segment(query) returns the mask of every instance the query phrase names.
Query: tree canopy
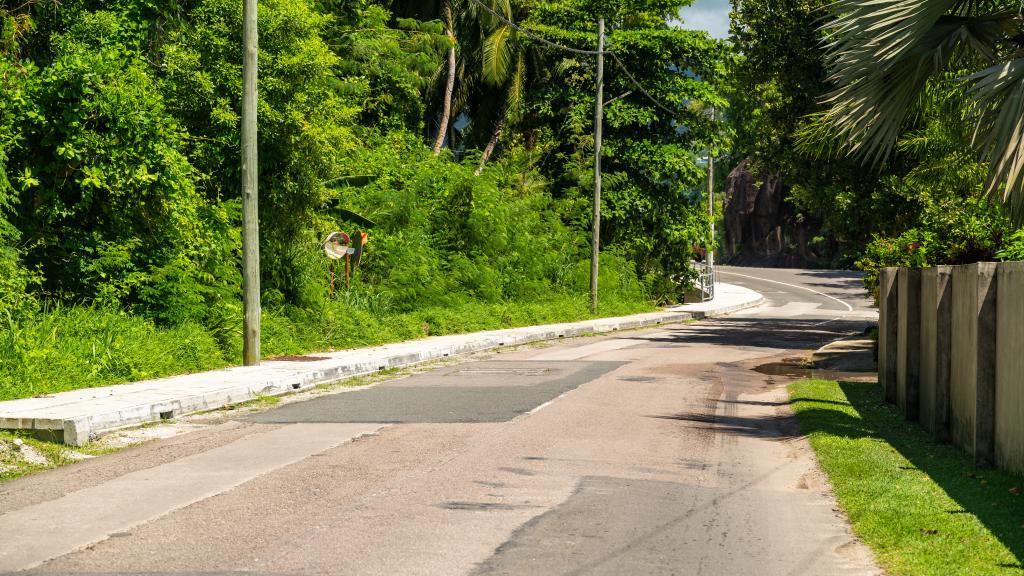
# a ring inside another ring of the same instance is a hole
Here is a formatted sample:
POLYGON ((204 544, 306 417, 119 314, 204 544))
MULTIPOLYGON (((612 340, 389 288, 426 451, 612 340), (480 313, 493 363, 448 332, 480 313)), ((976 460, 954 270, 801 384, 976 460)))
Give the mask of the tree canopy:
MULTIPOLYGON (((709 220, 703 208, 701 154, 723 146, 725 130, 707 111, 727 105, 722 93, 731 53, 726 43, 667 24, 686 0, 545 1, 455 0, 428 3, 363 0, 260 0, 259 113, 260 203, 263 301, 283 327, 316 318, 384 315, 474 302, 500 303, 583 297, 586 284, 593 146, 594 56, 552 48, 552 43, 593 51, 598 17, 606 18, 613 58, 607 62, 604 242, 609 305, 678 301, 689 286, 691 248, 708 240, 709 220), (329 270, 318 243, 332 229, 354 230, 372 221, 370 251, 343 303, 330 297, 329 270), (448 130, 437 136, 449 76, 454 78, 448 130), (449 73, 449 50, 457 56, 454 76, 449 73)), ((138 316, 163 327, 195 325, 212 334, 231 358, 240 321, 240 199, 241 3, 230 0, 33 0, 0 10, 0 314, 17 325, 57 306, 84 306, 138 316)))

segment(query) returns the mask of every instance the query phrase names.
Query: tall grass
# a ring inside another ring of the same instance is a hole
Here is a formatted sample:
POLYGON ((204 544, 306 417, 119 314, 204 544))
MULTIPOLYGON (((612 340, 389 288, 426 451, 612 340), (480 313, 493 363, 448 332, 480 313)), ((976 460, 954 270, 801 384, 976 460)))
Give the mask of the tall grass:
POLYGON ((0 400, 33 396, 59 391, 146 379, 186 372, 206 370, 225 366, 228 362, 216 339, 204 328, 196 324, 188 323, 166 328, 157 327, 152 320, 106 308, 59 306, 0 329, 0 400))
MULTIPOLYGON (((233 324, 208 328, 192 322, 170 327, 157 326, 152 320, 112 309, 95 307, 56 307, 16 324, 12 322, 0 330, 0 401, 220 368, 236 363, 241 358, 241 326, 233 324)), ((583 295, 553 294, 543 300, 492 303, 469 301, 453 306, 433 306, 408 312, 393 312, 376 299, 342 295, 316 311, 285 306, 264 311, 262 348, 267 357, 360 347, 431 336, 519 326, 580 320, 591 317, 588 299, 583 295)), ((599 309, 599 316, 622 315, 650 310, 652 305, 641 299, 623 299, 611 293, 599 309)))

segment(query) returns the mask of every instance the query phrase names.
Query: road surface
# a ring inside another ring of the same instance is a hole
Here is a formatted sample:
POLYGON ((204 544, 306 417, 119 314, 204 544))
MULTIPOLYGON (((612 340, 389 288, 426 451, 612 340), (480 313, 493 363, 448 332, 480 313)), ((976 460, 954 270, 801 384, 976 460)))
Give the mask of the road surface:
POLYGON ((765 305, 726 318, 482 355, 369 387, 297 402, 224 421, 197 431, 0 486, 0 564, 46 574, 271 574, 444 575, 451 574, 878 575, 869 551, 853 537, 791 416, 779 367, 831 340, 862 331, 876 318, 856 276, 849 273, 725 268, 720 279, 763 292, 765 305))

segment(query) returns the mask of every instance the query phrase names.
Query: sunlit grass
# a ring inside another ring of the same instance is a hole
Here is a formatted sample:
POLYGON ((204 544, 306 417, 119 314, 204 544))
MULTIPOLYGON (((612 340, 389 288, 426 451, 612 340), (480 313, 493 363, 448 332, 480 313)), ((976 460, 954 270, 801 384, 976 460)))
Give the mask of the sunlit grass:
POLYGON ((806 381, 790 385, 791 400, 803 431, 808 435, 823 470, 828 474, 838 501, 851 520, 856 534, 870 546, 889 576, 969 576, 1022 574, 1020 558, 1024 551, 1024 478, 1003 471, 975 469, 967 456, 954 446, 937 444, 915 423, 907 423, 894 407, 881 403, 882 393, 877 384, 806 381))
MULTIPOLYGON (((0 327, 0 401, 41 395, 69 390, 122 383, 219 368, 238 363, 241 356, 241 326, 218 327, 216 331, 191 322, 173 327, 161 327, 146 319, 115 310, 82 307, 60 307, 12 326, 0 327)), ((432 336, 593 318, 586 297, 554 295, 547 300, 493 303, 469 301, 455 307, 431 307, 404 313, 388 311, 379 312, 337 301, 317 311, 290 309, 269 310, 264 314, 262 348, 265 357, 309 353, 375 345, 432 336)), ((597 316, 614 316, 652 310, 652 305, 645 302, 621 302, 610 299, 604 303, 597 316)))

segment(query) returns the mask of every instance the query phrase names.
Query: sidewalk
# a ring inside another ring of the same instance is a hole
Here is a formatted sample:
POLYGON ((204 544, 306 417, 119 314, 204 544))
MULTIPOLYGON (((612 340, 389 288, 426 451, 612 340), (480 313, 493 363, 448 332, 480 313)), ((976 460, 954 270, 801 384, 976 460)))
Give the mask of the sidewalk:
POLYGON ((299 360, 267 361, 257 367, 239 367, 113 386, 77 390, 40 397, 0 402, 0 429, 47 431, 67 444, 79 446, 108 431, 247 401, 259 396, 278 395, 393 368, 401 368, 428 361, 506 346, 515 346, 534 342, 626 330, 716 316, 755 306, 764 300, 759 293, 736 285, 718 284, 714 301, 680 306, 656 312, 622 317, 435 337, 374 347, 310 355, 299 360))

